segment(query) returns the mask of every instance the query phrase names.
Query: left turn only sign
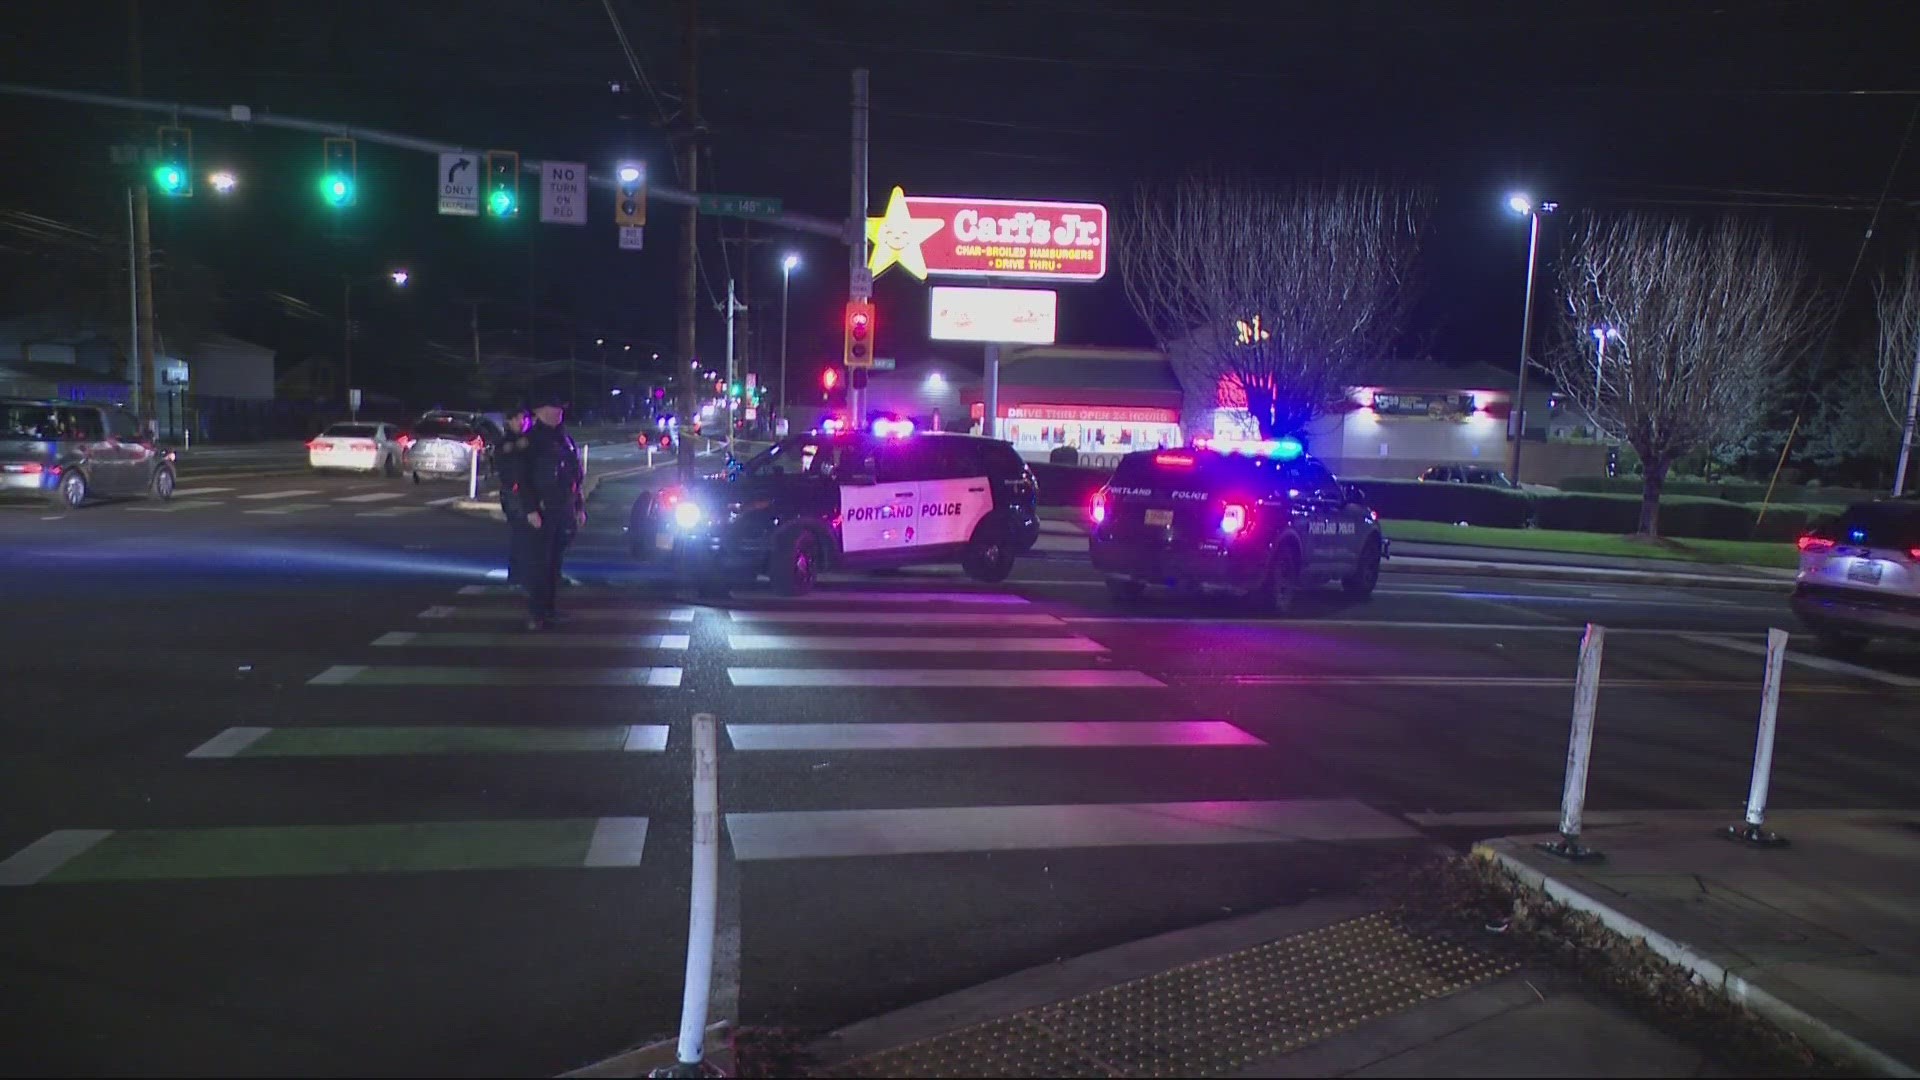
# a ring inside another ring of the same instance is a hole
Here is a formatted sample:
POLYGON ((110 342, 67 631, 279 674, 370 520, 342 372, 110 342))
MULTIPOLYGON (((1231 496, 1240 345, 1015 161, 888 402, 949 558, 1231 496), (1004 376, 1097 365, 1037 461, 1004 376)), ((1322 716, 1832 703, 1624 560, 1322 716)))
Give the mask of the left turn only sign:
POLYGON ((478 216, 478 172, 477 155, 473 152, 453 152, 439 154, 439 170, 437 176, 438 198, 438 213, 442 215, 478 216))
POLYGON ((587 169, 584 163, 573 162, 545 161, 541 170, 541 198, 540 221, 546 223, 585 225, 587 220, 587 169))

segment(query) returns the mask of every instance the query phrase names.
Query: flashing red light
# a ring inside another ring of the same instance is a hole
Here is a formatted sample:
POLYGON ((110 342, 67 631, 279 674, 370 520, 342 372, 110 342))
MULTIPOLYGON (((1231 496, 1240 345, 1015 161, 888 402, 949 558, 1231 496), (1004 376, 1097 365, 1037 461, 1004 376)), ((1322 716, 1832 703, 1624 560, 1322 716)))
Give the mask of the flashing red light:
POLYGON ((39 462, 29 462, 14 466, 10 466, 7 471, 31 475, 41 474, 44 470, 43 464, 39 462))
POLYGON ((1247 523, 1248 512, 1246 506, 1239 504, 1227 504, 1223 509, 1220 529, 1225 533, 1231 536, 1243 530, 1247 523))
POLYGON ((405 434, 401 434, 394 437, 394 443, 403 450, 408 449, 415 441, 412 436, 405 434))
POLYGON ((1807 534, 1799 537, 1796 542, 1799 552, 1816 554, 1831 551, 1835 546, 1835 541, 1812 534, 1807 534))
POLYGON ((838 380, 838 371, 833 368, 829 368, 823 371, 821 379, 822 386, 824 390, 829 391, 833 390, 837 384, 838 380))
POLYGON ((1175 467, 1192 467, 1195 463, 1195 459, 1191 454, 1168 453, 1155 454, 1154 459, 1154 464, 1175 467))
POLYGON ((1106 519, 1108 512, 1108 493, 1103 490, 1094 494, 1090 506, 1091 521, 1096 525, 1102 524, 1106 519))
POLYGON ((1920 563, 1920 546, 1916 546, 1908 549, 1907 553, 1910 560, 1920 563))
POLYGON ((663 489, 658 494, 658 503, 664 509, 671 509, 683 498, 683 489, 676 486, 663 489))

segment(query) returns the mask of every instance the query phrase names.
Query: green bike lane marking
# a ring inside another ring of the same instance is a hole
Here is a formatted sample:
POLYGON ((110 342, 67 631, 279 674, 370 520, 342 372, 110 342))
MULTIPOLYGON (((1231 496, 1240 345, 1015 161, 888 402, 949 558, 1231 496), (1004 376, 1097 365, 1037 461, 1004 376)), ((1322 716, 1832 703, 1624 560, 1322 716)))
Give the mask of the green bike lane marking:
POLYGON ((57 830, 0 862, 0 887, 45 884, 82 884, 145 881, 351 875, 512 869, 633 867, 641 864, 648 822, 643 816, 558 819, 383 823, 339 826, 233 827, 57 830))
POLYGON ((186 757, 202 759, 450 754, 661 752, 667 747, 668 725, 633 725, 546 727, 496 725, 474 726, 398 726, 229 727, 188 753, 186 757))

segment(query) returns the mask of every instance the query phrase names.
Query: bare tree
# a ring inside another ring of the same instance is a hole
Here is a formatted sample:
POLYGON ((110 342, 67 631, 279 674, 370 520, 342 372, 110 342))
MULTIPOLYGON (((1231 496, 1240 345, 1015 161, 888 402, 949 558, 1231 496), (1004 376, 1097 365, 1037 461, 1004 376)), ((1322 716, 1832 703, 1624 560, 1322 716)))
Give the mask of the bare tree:
POLYGON ((1915 396, 1920 388, 1920 322, 1920 254, 1909 254, 1902 276, 1897 279, 1881 278, 1876 287, 1876 306, 1878 318, 1878 387, 1889 416, 1900 432, 1900 451, 1893 494, 1901 495, 1915 438, 1915 396))
POLYGON ((1251 181, 1196 177, 1139 187, 1116 237, 1125 289, 1131 304, 1168 353, 1189 400, 1211 404, 1221 386, 1238 387, 1264 438, 1293 432, 1345 400, 1354 363, 1386 355, 1411 300, 1408 281, 1428 198, 1423 190, 1369 182, 1268 184, 1251 181))
POLYGON ((1646 212, 1587 217, 1577 222, 1563 252, 1559 277, 1566 315, 1560 342, 1543 365, 1556 377, 1562 392, 1592 417, 1603 432, 1634 447, 1645 471, 1639 533, 1657 537, 1661 487, 1674 461, 1686 453, 1742 435, 1764 420, 1766 409, 1777 398, 1789 364, 1807 344, 1815 313, 1798 252, 1752 222, 1729 217, 1704 225, 1682 218, 1646 212), (1595 332, 1604 334, 1604 363, 1595 332))

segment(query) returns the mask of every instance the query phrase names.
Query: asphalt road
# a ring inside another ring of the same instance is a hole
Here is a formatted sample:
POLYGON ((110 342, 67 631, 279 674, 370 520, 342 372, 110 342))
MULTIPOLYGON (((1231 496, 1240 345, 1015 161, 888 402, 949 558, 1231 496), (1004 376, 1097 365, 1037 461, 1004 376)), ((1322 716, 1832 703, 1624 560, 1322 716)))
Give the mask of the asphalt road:
MULTIPOLYGON (((644 477, 603 483, 570 567, 569 622, 550 636, 518 634, 514 599, 497 594, 503 527, 425 504, 452 493, 379 480, 233 480, 197 511, 114 503, 66 515, 0 510, 0 747, 0 963, 14 992, 0 1016, 0 1073, 549 1074, 672 1031, 678 1012, 687 907, 690 717, 711 712, 722 725, 722 943, 715 1008, 751 1024, 824 1028, 1044 962, 1231 913, 1351 890, 1372 867, 1422 845, 1539 827, 1558 803, 1576 648, 1586 621, 1609 627, 1590 791, 1594 811, 1738 807, 1746 789, 1765 629, 1792 623, 1776 595, 1392 574, 1370 602, 1326 600, 1292 621, 1249 619, 1218 603, 1165 597, 1117 608, 1080 560, 1031 560, 1003 587, 976 586, 946 569, 836 580, 805 601, 744 589, 725 604, 694 604, 628 563, 619 526, 644 477)), ((1776 806, 1910 806, 1920 657, 1887 650, 1857 667, 1798 657, 1788 665, 1773 786, 1776 806)))

